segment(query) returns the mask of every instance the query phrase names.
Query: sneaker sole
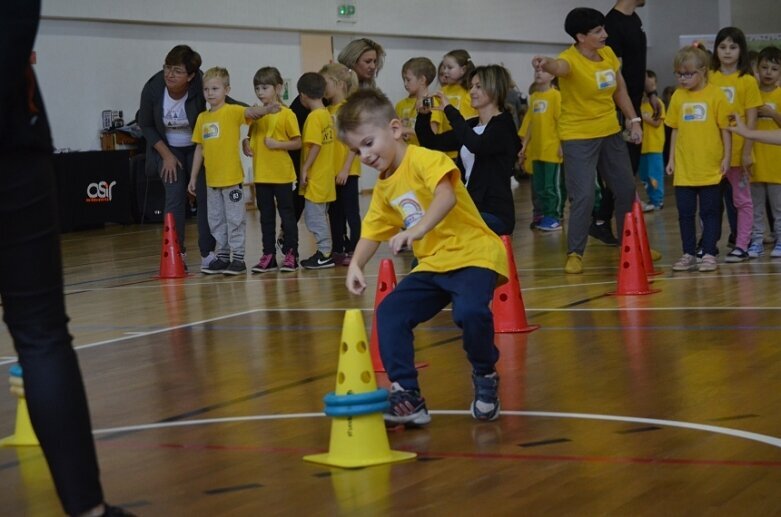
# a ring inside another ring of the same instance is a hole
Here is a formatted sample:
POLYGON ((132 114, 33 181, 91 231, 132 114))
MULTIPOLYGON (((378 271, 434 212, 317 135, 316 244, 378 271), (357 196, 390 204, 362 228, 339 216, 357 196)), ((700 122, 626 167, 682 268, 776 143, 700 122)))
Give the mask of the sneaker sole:
POLYGON ((431 417, 428 412, 421 411, 403 416, 398 416, 386 414, 383 415, 385 422, 393 425, 418 426, 426 425, 431 422, 431 417))
POLYGON ((274 268, 262 269, 253 267, 251 270, 252 273, 263 273, 272 272, 276 270, 274 268))
POLYGON ((473 417, 474 418, 479 421, 492 421, 497 420, 500 415, 500 403, 497 399, 497 404, 495 410, 491 414, 481 415, 483 414, 478 414, 475 405, 475 401, 471 402, 470 410, 473 417))
POLYGON ((324 269, 331 268, 335 267, 335 263, 331 263, 323 265, 313 266, 302 265, 303 268, 313 270, 320 269, 324 269))
POLYGON ((295 267, 285 267, 283 266, 279 268, 280 273, 281 272, 294 272, 299 268, 295 267))
POLYGON ((239 271, 224 271, 223 274, 229 276, 237 276, 241 274, 245 274, 246 272, 246 268, 245 270, 239 271))
POLYGON ((225 270, 207 270, 201 269, 201 272, 208 275, 223 274, 225 270))

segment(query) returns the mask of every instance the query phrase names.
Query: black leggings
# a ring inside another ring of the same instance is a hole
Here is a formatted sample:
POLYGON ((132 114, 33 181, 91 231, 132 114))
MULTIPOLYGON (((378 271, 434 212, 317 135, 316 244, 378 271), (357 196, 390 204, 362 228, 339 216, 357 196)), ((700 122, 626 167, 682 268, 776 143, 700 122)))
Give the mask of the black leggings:
POLYGON ((68 320, 65 311, 62 270, 51 157, 45 154, 15 153, 0 156, 0 295, 2 299, 4 320, 8 327, 23 370, 24 385, 31 421, 49 466, 57 491, 66 513, 75 514, 84 512, 100 504, 103 500, 87 402, 81 374, 67 326, 68 320))

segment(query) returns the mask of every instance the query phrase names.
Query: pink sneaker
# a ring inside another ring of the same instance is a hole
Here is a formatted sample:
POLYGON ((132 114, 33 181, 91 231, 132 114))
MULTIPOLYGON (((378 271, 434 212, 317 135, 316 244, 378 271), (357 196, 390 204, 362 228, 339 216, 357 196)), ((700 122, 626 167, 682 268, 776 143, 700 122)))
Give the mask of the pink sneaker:
POLYGON ((295 254, 291 248, 285 255, 283 259, 282 264, 279 269, 282 272, 295 272, 298 268, 298 262, 295 254))
POLYGON ((263 273, 268 272, 277 268, 276 258, 274 254, 264 254, 256 265, 252 267, 251 271, 254 273, 263 273))

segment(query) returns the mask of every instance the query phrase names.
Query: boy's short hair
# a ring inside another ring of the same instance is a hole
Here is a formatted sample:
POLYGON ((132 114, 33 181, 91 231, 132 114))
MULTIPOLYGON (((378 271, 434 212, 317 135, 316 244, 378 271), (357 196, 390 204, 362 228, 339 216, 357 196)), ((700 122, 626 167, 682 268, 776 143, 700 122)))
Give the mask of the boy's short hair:
POLYGON ((579 7, 570 11, 567 15, 565 21, 565 32, 577 41, 577 34, 586 34, 594 28, 605 25, 605 17, 601 12, 595 9, 586 7, 579 7))
POLYGON ((777 47, 773 46, 769 46, 764 48, 759 52, 758 57, 757 63, 761 63, 763 60, 766 61, 777 64, 781 64, 781 50, 777 47))
POLYGON ((409 69, 416 78, 424 77, 426 81, 427 86, 431 84, 437 76, 437 69, 431 60, 425 57, 413 57, 405 62, 402 67, 402 77, 409 69))
POLYGON ((357 91, 350 96, 337 114, 337 126, 339 134, 342 139, 346 132, 354 131, 366 124, 370 124, 380 127, 384 127, 398 117, 393 105, 387 97, 377 89, 365 88, 357 91))
POLYGON ((212 67, 205 72, 203 78, 204 83, 208 80, 217 78, 222 80, 224 86, 226 87, 230 86, 230 78, 228 70, 224 68, 220 67, 212 67))
POLYGON ((653 70, 647 69, 645 73, 647 78, 657 79, 657 75, 653 70))
POLYGON ((297 83, 297 88, 298 92, 306 95, 307 97, 315 99, 322 99, 324 95, 326 86, 326 79, 321 75, 314 72, 305 72, 299 79, 297 83))
POLYGON ((275 86, 282 85, 284 82, 278 69, 274 67, 261 67, 255 74, 253 78, 253 86, 257 87, 259 85, 270 85, 275 86))
POLYGON ((187 45, 177 45, 170 50, 164 61, 165 65, 174 66, 183 65, 189 74, 195 73, 200 67, 202 63, 201 56, 190 47, 187 45))

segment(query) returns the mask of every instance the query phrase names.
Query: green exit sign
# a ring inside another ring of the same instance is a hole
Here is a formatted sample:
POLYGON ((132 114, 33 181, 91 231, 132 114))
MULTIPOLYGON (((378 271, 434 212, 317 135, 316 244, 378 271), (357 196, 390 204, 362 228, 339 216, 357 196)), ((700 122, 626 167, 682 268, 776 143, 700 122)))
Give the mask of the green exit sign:
POLYGON ((349 4, 340 4, 337 9, 337 13, 340 18, 351 18, 356 15, 356 10, 355 5, 349 4))

